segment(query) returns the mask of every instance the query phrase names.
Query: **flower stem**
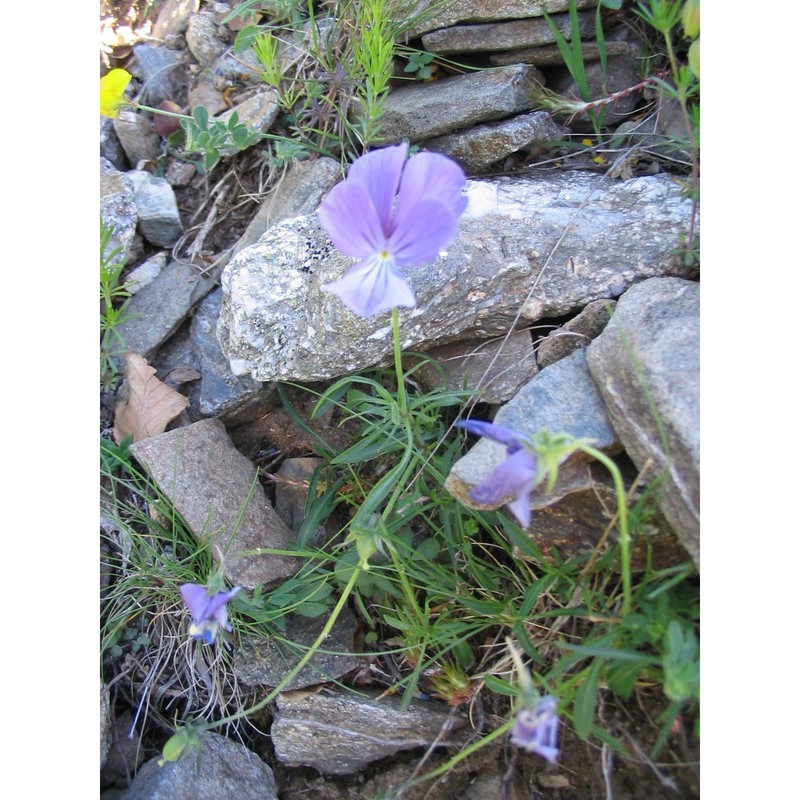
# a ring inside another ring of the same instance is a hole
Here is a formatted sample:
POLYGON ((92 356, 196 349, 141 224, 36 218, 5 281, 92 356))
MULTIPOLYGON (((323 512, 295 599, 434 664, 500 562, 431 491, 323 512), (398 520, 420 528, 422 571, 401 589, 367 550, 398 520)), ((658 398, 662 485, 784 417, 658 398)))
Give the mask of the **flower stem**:
POLYGON ((630 612, 632 600, 631 577, 631 557, 630 536, 628 524, 627 499, 624 484, 618 467, 606 454, 588 445, 582 444, 582 450, 599 461, 607 468, 611 475, 615 486, 618 511, 618 524, 623 592, 623 602, 622 615, 626 616, 630 612))
POLYGON ((404 373, 402 365, 402 360, 399 313, 398 307, 393 307, 391 316, 394 348, 394 355, 395 367, 397 378, 397 401, 400 414, 402 419, 407 419, 408 411, 408 405, 404 380, 404 373))

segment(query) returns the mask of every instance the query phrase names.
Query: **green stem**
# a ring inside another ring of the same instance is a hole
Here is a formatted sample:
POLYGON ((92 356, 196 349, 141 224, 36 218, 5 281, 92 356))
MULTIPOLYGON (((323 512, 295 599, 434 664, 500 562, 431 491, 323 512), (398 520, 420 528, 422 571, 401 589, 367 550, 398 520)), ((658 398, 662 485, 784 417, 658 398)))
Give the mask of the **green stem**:
POLYGON ((393 336, 395 368, 397 377, 397 401, 402 420, 406 420, 408 415, 408 403, 405 388, 401 346, 399 311, 396 305, 392 310, 392 314, 391 319, 393 336))
POLYGON ((267 696, 253 706, 208 724, 202 726, 202 730, 210 730, 250 715, 270 703, 299 673, 316 653, 330 633, 338 617, 343 609, 363 568, 359 565, 354 568, 349 580, 330 616, 319 635, 309 649, 297 664, 274 688, 267 696))
POLYGON ((630 536, 628 524, 627 501, 626 492, 619 468, 607 455, 588 445, 582 445, 583 451, 598 460, 609 470, 615 485, 618 514, 618 524, 623 592, 623 601, 622 616, 627 615, 631 611, 632 598, 631 575, 631 557, 630 536))

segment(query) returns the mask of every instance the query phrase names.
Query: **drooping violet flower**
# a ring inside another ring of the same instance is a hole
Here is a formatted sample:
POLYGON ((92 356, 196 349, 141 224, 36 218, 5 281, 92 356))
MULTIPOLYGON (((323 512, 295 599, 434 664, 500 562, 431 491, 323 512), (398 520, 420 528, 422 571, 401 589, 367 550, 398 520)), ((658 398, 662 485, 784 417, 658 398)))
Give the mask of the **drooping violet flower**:
POLYGON ((507 505, 522 527, 527 527, 530 522, 530 494, 540 480, 537 476, 537 458, 525 445, 525 437, 507 427, 477 420, 464 420, 457 422, 458 426, 476 435, 483 436, 506 446, 508 458, 470 491, 469 497, 477 503, 493 507, 512 496, 507 505))
POLYGON ((220 629, 232 630, 228 620, 226 604, 241 590, 241 586, 237 586, 227 592, 221 591, 212 594, 206 586, 195 584, 187 583, 180 586, 180 591, 192 618, 192 622, 189 628, 190 635, 209 644, 213 644, 220 629))
POLYGON ((467 200, 462 194, 466 179, 463 170, 453 161, 442 155, 426 152, 418 153, 406 161, 408 145, 401 144, 371 152, 357 159, 350 168, 346 180, 335 186, 320 205, 319 218, 334 245, 345 254, 361 260, 336 281, 323 285, 322 289, 336 295, 356 314, 366 317, 400 306, 414 306, 417 298, 401 270, 434 261, 440 250, 450 244, 456 235, 458 218, 466 208, 467 200))
POLYGON ((530 753, 536 753, 550 762, 555 762, 560 754, 558 747, 558 731, 559 721, 556 713, 557 701, 552 695, 545 695, 538 702, 534 709, 523 707, 517 712, 510 736, 512 743, 530 753))

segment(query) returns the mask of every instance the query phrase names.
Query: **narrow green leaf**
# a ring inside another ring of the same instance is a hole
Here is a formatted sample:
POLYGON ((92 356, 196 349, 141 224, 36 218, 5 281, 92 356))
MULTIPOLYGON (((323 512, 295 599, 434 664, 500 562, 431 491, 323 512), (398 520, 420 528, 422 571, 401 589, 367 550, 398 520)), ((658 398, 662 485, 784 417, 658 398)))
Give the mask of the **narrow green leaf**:
POLYGON ((594 719, 599 677, 603 662, 600 658, 594 660, 589 668, 585 679, 576 692, 573 710, 573 721, 576 733, 581 740, 587 740, 591 730, 594 719))

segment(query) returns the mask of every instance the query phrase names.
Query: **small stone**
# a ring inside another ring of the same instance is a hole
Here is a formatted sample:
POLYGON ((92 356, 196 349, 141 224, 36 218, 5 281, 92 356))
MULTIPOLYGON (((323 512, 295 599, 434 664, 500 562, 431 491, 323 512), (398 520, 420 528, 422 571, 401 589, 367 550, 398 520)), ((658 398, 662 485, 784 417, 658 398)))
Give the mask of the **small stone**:
POLYGON ((240 800, 278 800, 277 786, 271 769, 256 754, 237 742, 215 733, 204 732, 199 749, 191 748, 176 761, 160 763, 160 756, 152 758, 142 766, 128 789, 117 796, 117 800, 197 800, 201 798, 236 798, 240 800))
POLYGON ((157 159, 161 146, 161 139, 155 132, 149 119, 133 110, 129 109, 121 109, 118 115, 113 121, 115 131, 130 163, 136 165, 141 161, 149 161, 157 159))
POLYGON ((586 346, 601 333, 611 316, 616 305, 616 301, 611 299, 594 301, 590 303, 577 315, 560 327, 550 332, 547 337, 540 341, 537 346, 537 358, 539 367, 543 368, 564 357, 576 349, 586 346))
MULTIPOLYGON (((447 27, 460 22, 491 22, 502 20, 536 17, 542 16, 543 12, 552 14, 569 10, 569 0, 455 0, 455 2, 445 4, 441 11, 432 16, 424 16, 408 34, 411 38, 425 32, 447 27)), ((579 9, 597 6, 597 0, 575 0, 575 6, 579 9)), ((414 8, 419 5, 418 0, 405 0, 414 8)))
POLYGON ((153 27, 153 38, 165 41, 168 37, 186 32, 190 15, 197 12, 199 8, 199 0, 166 0, 163 4, 153 27))
POLYGON ((188 185, 195 176, 197 170, 195 165, 187 162, 174 160, 169 163, 166 171, 165 176, 170 185, 180 187, 188 185))
POLYGON ((167 247, 173 245, 183 233, 183 227, 172 187, 166 179, 154 176, 144 170, 134 170, 127 173, 134 186, 139 231, 151 243, 158 246, 167 247))
POLYGON ((229 108, 225 100, 223 94, 219 91, 209 82, 201 77, 196 84, 190 91, 188 97, 189 113, 192 114, 195 108, 202 105, 208 111, 210 118, 229 108))
POLYGON ((273 510, 265 496, 252 463, 236 450, 219 419, 207 419, 133 443, 131 452, 145 467, 201 543, 211 542, 210 552, 217 563, 224 552, 224 573, 232 583, 251 588, 262 585, 268 588, 292 576, 297 568, 297 560, 286 556, 245 554, 261 548, 286 549, 293 535, 273 510))
MULTIPOLYGON (((490 64, 500 66, 525 63, 536 65, 541 68, 560 67, 564 65, 564 59, 557 45, 541 46, 491 53, 489 57, 490 64)), ((638 54, 638 48, 627 42, 606 40, 605 47, 607 57, 626 55, 634 56, 638 54)), ((596 41, 590 41, 582 40, 581 52, 585 63, 600 61, 600 48, 596 41)))
POLYGON ((469 174, 479 174, 487 170, 495 163, 522 149, 551 144, 563 137, 563 129, 552 121, 549 114, 544 111, 536 111, 531 113, 519 115, 497 122, 474 126, 466 130, 424 141, 420 146, 425 149, 441 153, 457 161, 469 174))
POLYGON ((382 132, 387 142, 394 142, 407 138, 413 142, 442 135, 480 123, 503 118, 533 108, 533 88, 545 79, 534 66, 514 65, 509 67, 494 68, 429 83, 416 83, 393 91, 388 96, 382 121, 382 132))
POLYGON ((212 68, 226 50, 226 44, 220 37, 218 33, 218 26, 212 18, 203 13, 193 13, 188 18, 186 33, 186 42, 189 50, 201 67, 212 68))
POLYGON ((113 231, 105 252, 107 258, 116 248, 122 248, 122 253, 118 258, 125 263, 133 261, 134 244, 137 220, 133 184, 127 176, 115 169, 107 159, 101 158, 100 169, 100 213, 104 224, 111 227, 113 231))
POLYGON ((125 287, 130 294, 134 295, 144 287, 157 278, 166 265, 167 257, 165 252, 155 254, 130 272, 125 281, 125 287))
POLYGON ((192 306, 213 287, 211 279, 199 277, 194 268, 181 262, 173 261, 165 267, 153 281, 139 290, 130 301, 126 309, 127 319, 119 325, 119 332, 126 344, 127 349, 143 356, 149 360, 163 343, 179 328, 192 306))
POLYGON ((468 741, 467 718, 461 713, 452 711, 434 702, 425 702, 414 699, 405 711, 400 710, 400 698, 395 696, 378 697, 372 693, 362 696, 344 690, 334 689, 326 693, 284 692, 277 697, 277 713, 270 733, 277 758, 287 766, 310 766, 327 775, 348 775, 359 771, 374 761, 405 750, 428 747, 432 745, 462 747, 468 741), (440 738, 443 729, 450 729, 451 735, 440 738))
MULTIPOLYGON (((542 17, 475 25, 461 25, 434 31, 422 37, 423 46, 427 51, 445 55, 453 53, 492 52, 544 45, 555 42, 555 38, 546 20, 542 17)), ((582 37, 595 35, 595 13, 586 11, 577 14, 579 31, 582 37)), ((571 34, 571 22, 569 14, 556 14, 551 16, 551 20, 568 39, 571 34)))
POLYGON ((138 44, 133 49, 136 60, 134 70, 137 76, 142 82, 142 88, 139 100, 145 105, 155 107, 165 101, 172 101, 176 92, 172 82, 174 71, 181 66, 177 52, 158 45, 148 44, 138 44))
POLYGON ((127 158, 114 128, 114 124, 112 119, 105 117, 100 117, 100 156, 108 160, 117 170, 124 172, 128 167, 127 158))
MULTIPOLYGON (((235 652, 233 670, 237 680, 247 686, 277 686, 294 667, 318 637, 327 621, 327 614, 312 618, 289 614, 283 617, 286 627, 280 640, 276 638, 246 642, 242 650, 235 652)), ((349 655, 354 649, 354 635, 358 626, 354 613, 345 607, 323 645, 284 689, 290 691, 335 680, 358 668, 362 663, 356 655, 349 655)))
MULTIPOLYGON (((227 125, 233 114, 237 113, 238 123, 246 125, 249 129, 262 133, 268 131, 278 115, 279 105, 277 92, 272 89, 256 93, 219 116, 220 121, 227 125)), ((223 156, 228 157, 240 152, 238 148, 234 146, 220 148, 220 152, 223 156)))

